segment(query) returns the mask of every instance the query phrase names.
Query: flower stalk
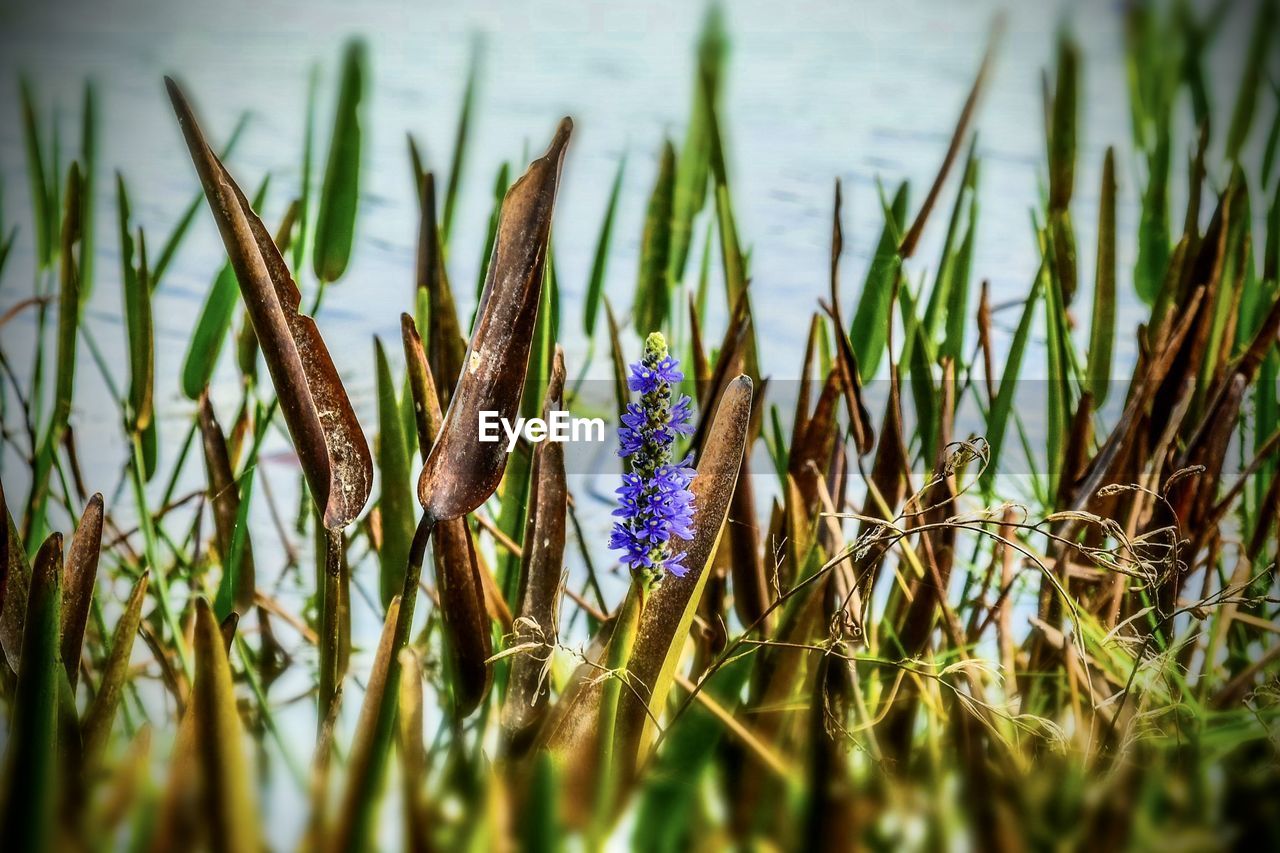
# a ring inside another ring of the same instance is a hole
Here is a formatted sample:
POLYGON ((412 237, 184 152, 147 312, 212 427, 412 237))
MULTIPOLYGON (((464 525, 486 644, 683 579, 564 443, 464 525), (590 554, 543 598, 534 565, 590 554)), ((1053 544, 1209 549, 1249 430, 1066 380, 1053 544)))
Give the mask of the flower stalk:
POLYGON ((628 461, 628 469, 616 493, 619 499, 609 548, 623 552, 621 560, 632 572, 632 585, 618 613, 605 657, 607 672, 601 703, 599 733, 600 755, 592 837, 598 850, 606 840, 621 786, 614 754, 618 712, 623 691, 629 689, 627 669, 647 599, 666 573, 678 577, 686 576, 685 552, 676 550, 676 540, 691 540, 694 508, 690 485, 694 473, 690 456, 673 463, 676 436, 692 434, 690 397, 674 398, 674 389, 684 379, 677 360, 671 356, 664 336, 656 331, 647 337, 641 360, 631 365, 629 389, 640 393, 640 401, 629 403, 619 431, 619 455, 628 461))

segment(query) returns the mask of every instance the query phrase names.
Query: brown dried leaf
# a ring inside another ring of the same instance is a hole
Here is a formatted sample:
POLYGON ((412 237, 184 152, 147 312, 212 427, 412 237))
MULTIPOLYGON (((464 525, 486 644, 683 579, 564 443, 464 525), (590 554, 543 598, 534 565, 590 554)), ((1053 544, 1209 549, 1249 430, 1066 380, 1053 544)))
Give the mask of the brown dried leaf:
POLYGON ((372 480, 372 456, 335 366, 313 319, 298 312, 300 293, 275 243, 233 179, 207 144, 187 100, 175 82, 166 79, 168 91, 212 211, 238 279, 255 334, 272 377, 282 411, 310 489, 327 530, 342 529, 360 514, 369 496, 372 480))
POLYGON ((509 189, 504 200, 495 245, 478 311, 474 333, 438 440, 424 466, 419 482, 419 499, 428 517, 437 520, 458 518, 477 508, 493 493, 502 478, 508 455, 501 443, 480 443, 477 426, 480 411, 493 411, 510 420, 516 416, 522 395, 542 287, 554 203, 564 154, 573 123, 565 117, 545 155, 532 163, 526 173, 509 189))
POLYGON ((64 568, 61 655, 71 687, 75 687, 77 683, 83 638, 88 619, 94 591, 101 547, 103 519, 103 499, 101 494, 94 494, 86 507, 72 538, 64 568))
MULTIPOLYGON (((558 607, 565 543, 565 521, 568 506, 563 443, 546 440, 537 444, 533 453, 531 481, 534 485, 522 554, 518 611, 511 647, 529 646, 513 656, 502 715, 502 724, 509 752, 518 755, 525 751, 549 707, 548 671, 550 658, 558 635, 558 607)), ((563 350, 557 345, 543 410, 543 419, 548 419, 552 411, 563 409, 563 392, 565 373, 563 350)))
MULTIPOLYGON (((208 496, 213 512, 218 553, 225 569, 230 560, 233 539, 240 508, 240 496, 224 435, 214 413, 206 390, 198 402, 198 422, 203 446, 208 484, 208 496)), ((237 612, 244 613, 253 605, 256 581, 252 544, 247 530, 239 565, 239 576, 236 580, 236 598, 233 605, 237 612)))

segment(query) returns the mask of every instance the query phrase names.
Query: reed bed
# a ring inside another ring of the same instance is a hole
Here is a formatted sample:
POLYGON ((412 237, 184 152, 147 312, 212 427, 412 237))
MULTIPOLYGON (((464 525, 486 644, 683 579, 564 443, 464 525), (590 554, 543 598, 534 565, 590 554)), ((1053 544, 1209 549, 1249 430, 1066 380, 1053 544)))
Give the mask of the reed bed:
POLYGON ((1026 231, 1041 259, 1023 298, 995 305, 973 257, 980 232, 981 100, 999 45, 998 23, 930 187, 882 186, 883 233, 862 270, 843 257, 842 186, 831 194, 830 281, 813 313, 803 364, 779 364, 752 314, 751 236, 736 221, 721 92, 727 83, 728 34, 714 11, 699 42, 682 140, 665 141, 651 166, 621 163, 602 197, 597 250, 581 302, 561 299, 553 243, 554 206, 573 121, 547 119, 543 153, 502 165, 484 247, 451 241, 476 109, 473 68, 446 169, 428 165, 420 140, 408 140, 420 210, 416 265, 404 271, 401 341, 374 341, 375 419, 360 419, 321 331, 327 290, 343 282, 359 227, 368 49, 354 40, 339 60, 337 86, 311 89, 307 133, 284 221, 263 223, 266 185, 246 186, 233 156, 242 127, 211 127, 199 121, 199 93, 166 81, 200 190, 173 224, 145 227, 133 216, 128 180, 97 160, 102 117, 86 86, 77 145, 60 144, 30 82, 20 83, 31 214, 0 234, 1 325, 31 322, 37 331, 30 351, 3 350, 6 525, 0 541, 0 693, 6 742, 1 829, 8 849, 1201 849, 1280 845, 1280 147, 1276 4, 1136 4, 1125 10, 1134 164, 1106 150, 1095 209, 1075 201, 1083 58, 1068 29, 1045 73, 1043 194, 1026 231), (479 416, 604 415, 615 423, 633 406, 637 484, 672 466, 677 504, 651 549, 622 567, 572 489, 558 442, 481 443, 479 416), (157 291, 196 218, 211 217, 227 250, 182 352, 156 338, 152 312, 157 291), (129 462, 116 484, 87 481, 77 418, 115 419, 129 462), (83 309, 92 287, 120 289, 128 362, 105 359, 83 309), (268 436, 288 436, 298 468, 299 507, 282 506, 259 459, 268 436), (615 212, 637 201, 645 207, 639 266, 610 270, 615 212), (156 360, 180 358, 185 429, 159 429, 156 360), (1217 105, 1205 69, 1214 50, 1240 50, 1234 103, 1217 105), (3 267, 17 240, 31 241, 37 275, 29 293, 3 267), (370 607, 384 624, 375 647, 353 642, 352 611, 370 607), (87 382, 107 386, 118 410, 83 413, 75 401, 87 382), (450 254, 484 250, 478 283, 450 277, 450 254), (235 363, 235 405, 209 393, 218 366, 235 363), (1231 14, 1255 15, 1243 47, 1218 39, 1231 14), (305 812, 296 837, 280 838, 279 795, 305 812), (650 169, 647 199, 625 199, 623 169, 650 169), (1120 185, 1138 201, 1132 236, 1117 234, 1120 185), (117 246, 93 245, 95 217, 115 217, 117 246), (581 335, 587 355, 573 364, 557 342, 581 335), (332 98, 333 125, 316 128, 317 100, 332 98), (943 234, 941 256, 921 257, 922 236, 943 234), (1117 321, 1118 304, 1142 306, 1134 329, 1117 321), (276 530, 278 543, 254 542, 254 518, 276 530), (1076 239, 1081 217, 1096 221, 1093 246, 1076 239), (1117 333, 1136 342, 1136 359, 1121 361, 1117 333), (1117 244, 1132 240, 1134 264, 1122 264, 1117 244))

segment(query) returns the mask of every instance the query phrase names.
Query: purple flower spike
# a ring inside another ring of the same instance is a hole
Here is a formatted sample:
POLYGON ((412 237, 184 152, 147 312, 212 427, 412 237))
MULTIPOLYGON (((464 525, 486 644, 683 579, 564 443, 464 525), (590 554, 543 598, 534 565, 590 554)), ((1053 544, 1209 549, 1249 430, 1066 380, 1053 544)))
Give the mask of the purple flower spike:
POLYGON ((664 571, 681 578, 689 571, 683 563, 685 553, 672 553, 672 539, 689 540, 693 537, 692 521, 695 508, 689 487, 694 474, 691 456, 673 463, 673 446, 677 435, 687 436, 693 433, 691 400, 682 394, 673 404, 673 387, 684 379, 678 360, 670 356, 664 336, 655 332, 647 338, 642 360, 632 365, 628 386, 642 395, 639 403, 629 403, 619 429, 619 455, 629 460, 631 470, 623 475, 622 485, 616 490, 619 507, 612 512, 617 518, 610 539, 610 549, 623 551, 622 561, 634 572, 654 579, 664 571))

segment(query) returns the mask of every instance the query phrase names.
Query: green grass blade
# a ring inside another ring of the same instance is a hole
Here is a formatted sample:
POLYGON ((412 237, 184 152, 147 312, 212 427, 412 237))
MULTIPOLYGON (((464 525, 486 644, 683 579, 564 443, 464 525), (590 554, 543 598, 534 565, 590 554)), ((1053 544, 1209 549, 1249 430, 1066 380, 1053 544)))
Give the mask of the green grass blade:
POLYGON ((214 850, 255 850, 260 848, 260 827, 256 807, 255 787, 245 758, 242 740, 243 734, 224 637, 206 599, 197 598, 195 610, 195 676, 188 713, 194 715, 194 734, 205 779, 203 805, 214 850))
POLYGON ((362 41, 352 40, 346 47, 327 164, 322 185, 316 222, 314 242, 313 271, 319 282, 330 283, 338 280, 346 269, 352 250, 359 197, 359 181, 362 139, 361 118, 367 68, 367 51, 362 41))
POLYGON ((310 243, 312 221, 311 216, 313 190, 314 148, 316 114, 319 86, 319 66, 313 66, 309 75, 300 181, 298 218, 296 235, 292 247, 292 266, 295 277, 299 276, 304 267, 310 243))
POLYGON ((14 697, 4 787, 5 848, 23 853, 54 849, 56 810, 59 790, 58 717, 62 667, 59 654, 62 568, 62 536, 55 533, 44 543, 34 561, 16 690, 14 697))
POLYGON ((670 141, 665 141, 660 158, 658 172, 648 206, 641 243, 638 279, 633 308, 635 329, 643 339, 651 332, 661 330, 670 312, 671 294, 671 282, 669 277, 673 191, 675 176, 675 153, 670 141))
MULTIPOLYGON (((232 265, 228 260, 217 274, 202 307, 183 362, 182 387, 184 395, 190 400, 197 401, 211 380, 220 354, 233 323, 240 296, 239 286, 232 265)), ((269 183, 269 175, 261 185, 253 200, 253 209, 261 209, 269 183)))
POLYGON ((239 299, 239 289, 233 268, 228 262, 218 273, 202 308, 183 363, 182 384, 184 395, 192 401, 198 399, 210 382, 223 344, 232 324, 239 299))
POLYGON ((98 101, 95 87, 90 83, 86 83, 83 97, 81 159, 82 189, 80 211, 81 239, 80 264, 80 284, 81 312, 91 297, 94 278, 94 212, 96 197, 96 168, 98 144, 98 101))
POLYGON ((460 190, 476 95, 477 83, 481 64, 482 44, 477 40, 473 49, 455 135, 453 157, 451 162, 442 215, 441 232, 441 243, 447 253, 453 226, 456 203, 460 190))
POLYGON ((1068 209, 1073 191, 1076 155, 1079 76, 1079 49, 1065 32, 1059 39, 1056 88, 1050 110, 1050 137, 1048 143, 1050 190, 1050 210, 1061 211, 1068 209))
MULTIPOLYGON (((493 202, 488 223, 487 234, 481 258, 477 283, 476 294, 478 301, 483 291, 488 272, 488 268, 496 239, 502 203, 510 183, 510 168, 508 163, 504 162, 500 166, 496 174, 493 187, 493 202)), ((469 329, 474 326, 475 313, 474 311, 469 329)))
POLYGON ((614 221, 626 164, 625 154, 619 161, 595 248, 591 273, 585 298, 583 320, 583 329, 589 340, 594 337, 600 301, 604 288, 614 221))
POLYGON ((977 228, 978 210, 976 187, 978 161, 974 160, 968 198, 968 209, 966 229, 960 245, 950 265, 944 341, 939 352, 940 357, 950 357, 958 372, 963 366, 966 355, 965 335, 971 317, 968 311, 970 282, 977 228))
POLYGON ((1276 35, 1276 18, 1275 3, 1265 0, 1257 4, 1257 16, 1253 24, 1251 37, 1247 54, 1244 60, 1242 75, 1238 88, 1227 137, 1226 152, 1228 159, 1237 161, 1246 141, 1253 123, 1259 91, 1268 65, 1267 54, 1269 44, 1276 35))
POLYGON ((1013 335, 994 403, 987 415, 986 438, 989 448, 989 460, 982 479, 984 492, 989 494, 996 474, 1010 417, 1012 412, 1023 359, 1034 321, 1036 304, 1043 289, 1046 271, 1042 264, 1024 305, 1020 320, 1013 335))
POLYGON ((381 492, 378 501, 382 527, 382 543, 378 554, 380 569, 380 586, 382 602, 385 608, 402 589, 415 527, 413 490, 411 482, 410 452, 404 429, 404 420, 387 356, 381 343, 375 337, 375 350, 379 432, 376 453, 381 492))
POLYGON ((122 292, 130 379, 128 396, 130 429, 144 431, 150 423, 152 414, 152 397, 151 390, 154 374, 154 342, 151 311, 151 293, 146 272, 145 247, 141 230, 136 244, 131 234, 131 217, 128 193, 122 176, 117 172, 117 205, 120 248, 122 292), (135 249, 139 257, 139 265, 135 267, 135 249))
POLYGON ((956 243, 957 235, 962 242, 965 236, 960 233, 961 224, 965 221, 966 209, 974 193, 977 174, 976 136, 969 148, 960 189, 957 194, 943 245, 935 283, 925 310, 924 319, 926 334, 930 340, 938 340, 940 331, 946 325, 943 318, 944 308, 950 310, 951 283, 954 277, 958 253, 956 243))
MULTIPOLYGON (((30 548, 46 532, 45 513, 49 491, 49 480, 54 468, 55 456, 68 426, 75 384, 75 371, 80 319, 79 269, 77 261, 81 236, 79 227, 80 195, 80 180, 78 167, 74 162, 70 169, 66 192, 66 214, 63 219, 60 246, 60 281, 56 338, 56 360, 53 409, 46 429, 35 451, 32 469, 32 488, 26 521, 27 544, 30 548)), ((38 384, 31 393, 39 393, 38 384)))
POLYGON ((34 95, 29 82, 25 77, 19 81, 23 128, 23 134, 36 243, 36 263, 38 270, 47 267, 53 260, 57 228, 56 221, 56 191, 52 190, 48 177, 50 168, 56 169, 56 163, 46 165, 34 95))
POLYGON ((382 785, 394 730, 395 715, 399 698, 399 681, 401 673, 397 658, 398 648, 396 629, 402 603, 398 595, 390 600, 356 728, 348 765, 348 779, 330 849, 336 851, 357 851, 369 849, 374 832, 382 785))
MULTIPOLYGON (((234 611, 246 612, 254 600, 255 570, 248 531, 250 506, 258 458, 271 418, 259 407, 257 413, 253 441, 246 455, 238 478, 225 484, 229 502, 234 501, 235 509, 233 524, 229 537, 224 528, 219 531, 219 546, 222 551, 223 570, 214 605, 215 616, 222 622, 234 611)), ((221 431, 209 408, 209 422, 201 424, 209 431, 205 437, 207 457, 211 450, 219 454, 219 459, 207 458, 207 465, 214 461, 224 466, 218 480, 230 474, 230 464, 225 448, 210 447, 208 443, 222 440, 221 431)))
POLYGON ((1108 148, 1104 160, 1099 213, 1097 260, 1086 377, 1088 388, 1092 394, 1096 408, 1100 409, 1106 399, 1110 385, 1116 316, 1116 185, 1114 167, 1114 149, 1108 148))
POLYGON ((894 285, 901 268, 901 261, 897 246, 906 221, 909 192, 908 184, 904 182, 898 188, 891 204, 885 206, 885 223, 867 273, 854 315, 849 333, 859 367, 865 380, 873 377, 885 351, 889 327, 892 322, 891 307, 894 285))
POLYGON ((690 118, 676 171, 671 228, 670 281, 677 282, 682 280, 693 236, 693 221, 705 203, 709 175, 712 138, 712 113, 715 108, 728 47, 724 29, 723 18, 718 6, 713 4, 709 9, 699 42, 697 76, 694 82, 690 118))

